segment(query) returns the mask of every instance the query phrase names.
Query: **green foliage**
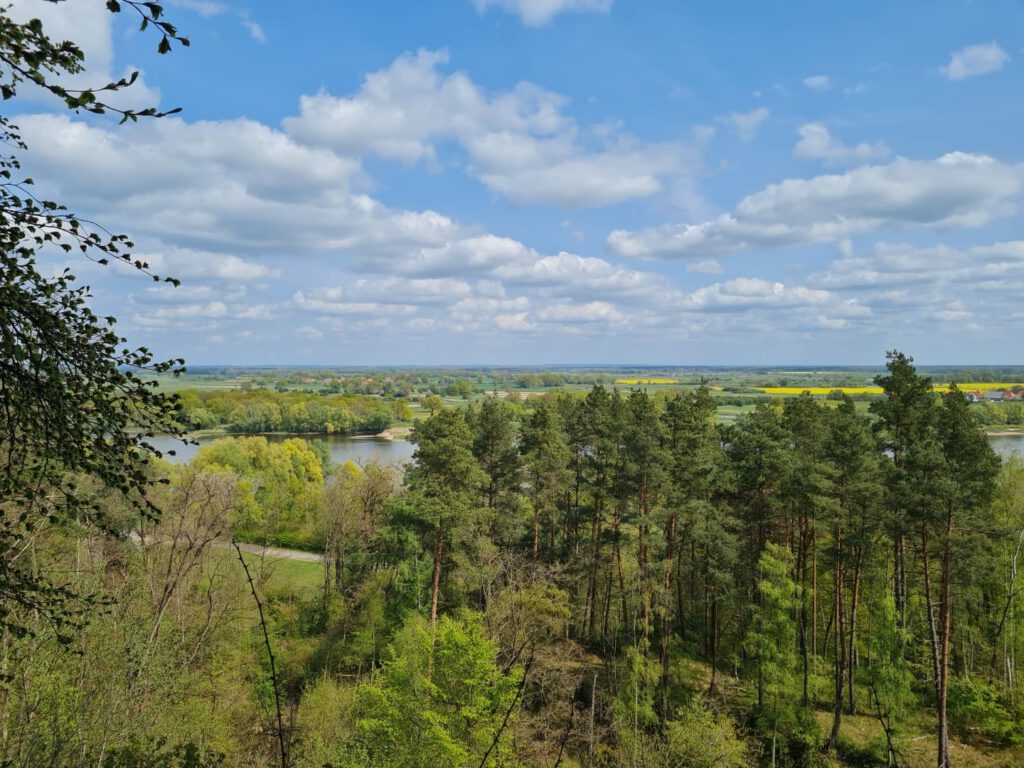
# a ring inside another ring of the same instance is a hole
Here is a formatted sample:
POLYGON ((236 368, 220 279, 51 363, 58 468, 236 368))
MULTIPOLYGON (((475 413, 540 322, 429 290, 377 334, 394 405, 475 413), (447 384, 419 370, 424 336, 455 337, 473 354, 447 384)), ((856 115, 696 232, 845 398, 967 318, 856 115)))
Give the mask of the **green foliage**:
POLYGON ((677 719, 668 722, 665 733, 664 766, 686 766, 690 768, 742 768, 750 764, 747 746, 739 736, 730 718, 724 713, 717 713, 695 702, 682 711, 677 719))
POLYGON ((520 459, 514 407, 505 400, 488 396, 477 409, 471 407, 467 414, 467 420, 473 435, 473 450, 484 476, 483 494, 488 507, 493 509, 499 507, 508 508, 511 495, 517 491, 520 485, 520 459))
POLYGON ((298 736, 293 753, 297 765, 319 768, 326 766, 351 766, 352 742, 355 736, 354 719, 355 687, 346 685, 331 677, 320 676, 304 689, 297 713, 298 736))
MULTIPOLYGON (((848 397, 834 403, 803 397, 767 401, 729 427, 718 426, 712 390, 549 393, 520 406, 490 397, 460 410, 440 407, 414 427, 416 454, 404 476, 372 465, 330 467, 323 452, 303 442, 231 439, 205 447, 193 465, 165 471, 172 487, 153 497, 170 525, 117 549, 70 526, 40 538, 41 567, 90 576, 80 583, 115 597, 128 611, 100 621, 75 664, 62 663, 25 640, 8 639, 9 669, 24 677, 0 699, 20 765, 80 743, 86 762, 98 765, 108 716, 112 745, 159 733, 171 744, 200 743, 226 755, 225 767, 272 766, 266 711, 273 703, 265 649, 254 644, 251 594, 231 591, 231 562, 215 542, 224 530, 252 538, 311 537, 326 562, 266 562, 247 555, 265 611, 287 711, 295 711, 291 755, 295 768, 443 765, 645 767, 780 765, 796 768, 895 761, 931 727, 924 716, 935 700, 919 534, 929 535, 933 618, 944 586, 954 598, 950 703, 951 724, 964 737, 1008 745, 1019 739, 1013 704, 1023 691, 1014 674, 1024 635, 1017 598, 1024 543, 1024 470, 1014 461, 999 471, 963 400, 931 393, 902 359, 892 359, 893 397, 875 424, 848 397), (829 756, 817 723, 826 707, 824 676, 840 679, 841 731, 829 756), (908 601, 897 611, 893 559, 895 536, 903 535, 908 601), (952 547, 948 575, 938 566, 945 541, 952 547), (126 701, 106 714, 90 701, 126 701)), ((137 520, 108 494, 103 507, 124 537, 137 520)), ((252 378, 252 393, 285 380, 252 378)))
POLYGON ((447 503, 467 505, 472 503, 476 490, 482 485, 484 478, 472 452, 473 436, 463 412, 453 409, 442 409, 427 419, 416 423, 411 439, 418 445, 413 457, 414 465, 407 473, 407 482, 411 488, 421 493, 426 497, 447 503))
POLYGON ((797 666, 795 613, 799 604, 798 588, 790 576, 793 568, 793 555, 789 550, 769 542, 758 561, 757 599, 753 607, 750 626, 745 641, 745 647, 756 663, 760 704, 757 715, 771 735, 773 759, 775 763, 776 740, 779 733, 797 738, 803 735, 805 722, 797 705, 798 689, 795 679, 797 666))
POLYGON ((966 735, 978 732, 985 738, 997 744, 1005 746, 1024 743, 1024 724, 1021 720, 1019 714, 1007 709, 999 692, 992 686, 980 681, 968 679, 956 679, 951 681, 949 689, 949 713, 954 725, 966 735))
POLYGON ((205 750, 191 742, 167 747, 164 739, 155 739, 145 743, 135 742, 127 746, 116 747, 107 754, 102 763, 102 768, 219 768, 224 765, 224 756, 205 750))
MULTIPOLYGON (((371 683, 360 686, 357 695, 356 733, 366 764, 383 768, 421 768, 477 766, 500 732, 505 716, 514 703, 522 672, 516 668, 506 673, 497 665, 497 646, 485 637, 481 617, 469 613, 459 620, 443 616, 434 628, 418 616, 411 619, 396 637, 387 660, 371 683)), ((508 765, 506 744, 500 741, 498 748, 492 751, 486 765, 508 765)))
POLYGON ((271 541, 286 545, 320 548, 321 543, 315 533, 312 513, 324 481, 324 466, 321 457, 307 441, 295 438, 277 442, 268 441, 265 437, 223 438, 203 446, 191 463, 195 468, 217 467, 233 471, 238 475, 243 493, 240 519, 236 521, 236 533, 242 538, 260 542, 271 541))
POLYGON ((667 721, 661 733, 632 731, 619 726, 617 730, 618 752, 608 756, 602 763, 623 768, 744 768, 752 764, 747 744, 739 735, 731 719, 723 712, 714 712, 696 700, 684 708, 675 719, 667 721))
POLYGON ((222 429, 233 433, 255 434, 280 432, 302 434, 327 434, 378 433, 388 428, 396 418, 408 417, 408 406, 403 401, 392 403, 377 397, 357 395, 324 395, 308 392, 284 392, 251 389, 247 390, 182 390, 179 394, 182 404, 182 423, 189 429, 222 429))
MULTIPOLYGON (((132 349, 115 329, 115 317, 97 317, 89 307, 90 289, 79 284, 69 268, 52 277, 36 263, 39 252, 78 252, 100 265, 116 260, 161 281, 132 251, 134 246, 127 236, 112 233, 33 193, 34 181, 22 175, 20 157, 27 149, 12 121, 0 115, 0 143, 17 154, 0 156, 0 332, 0 407, 4 415, 0 457, 0 631, 28 632, 25 614, 46 613, 59 637, 67 641, 92 605, 89 597, 31 568, 17 554, 42 528, 72 522, 103 525, 103 508, 80 487, 96 484, 123 497, 141 513, 153 517, 158 511, 146 498, 152 482, 144 459, 155 453, 146 440, 157 432, 174 431, 179 409, 173 396, 155 392, 137 373, 141 370, 162 374, 180 373, 183 360, 157 361, 147 348, 132 349)), ((75 42, 51 40, 38 18, 17 24, 0 8, 0 93, 5 102, 24 88, 53 96, 68 108, 97 114, 118 113, 125 120, 168 114, 154 109, 124 110, 110 106, 108 96, 133 84, 137 73, 94 89, 69 89, 59 83, 84 71, 84 54, 75 42)), ((158 28, 161 50, 169 50, 172 39, 188 45, 169 22, 157 20, 163 10, 157 3, 123 2, 158 28)), ((109 11, 120 11, 118 3, 107 3, 109 11)))
POLYGON ((893 596, 887 591, 872 602, 871 630, 866 639, 868 652, 872 660, 866 672, 874 712, 893 738, 901 736, 903 719, 914 703, 913 685, 915 681, 906 657, 908 644, 911 639, 907 631, 899 627, 893 596))

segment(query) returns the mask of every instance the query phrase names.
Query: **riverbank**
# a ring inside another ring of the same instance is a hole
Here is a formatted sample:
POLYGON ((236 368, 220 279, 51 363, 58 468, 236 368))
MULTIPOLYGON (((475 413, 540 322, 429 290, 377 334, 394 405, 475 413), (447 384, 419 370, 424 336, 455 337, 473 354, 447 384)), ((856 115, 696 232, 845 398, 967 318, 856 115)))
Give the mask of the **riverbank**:
POLYGON ((287 438, 292 437, 310 440, 326 438, 363 439, 378 440, 408 440, 412 431, 412 427, 392 427, 377 433, 357 433, 337 432, 333 433, 317 432, 296 433, 292 432, 263 432, 259 433, 231 432, 220 429, 196 430, 185 435, 185 440, 209 440, 227 437, 244 437, 269 436, 287 438))
POLYGON ((353 435, 354 439, 364 438, 389 440, 398 441, 398 440, 405 441, 409 440, 412 432, 412 427, 393 427, 384 430, 379 433, 371 435, 353 435))

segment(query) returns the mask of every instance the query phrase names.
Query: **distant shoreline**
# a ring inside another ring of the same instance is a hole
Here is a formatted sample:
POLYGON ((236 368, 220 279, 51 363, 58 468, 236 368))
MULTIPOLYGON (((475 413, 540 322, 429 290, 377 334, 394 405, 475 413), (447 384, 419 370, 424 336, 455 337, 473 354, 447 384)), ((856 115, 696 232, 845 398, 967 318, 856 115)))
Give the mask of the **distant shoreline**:
POLYGON ((1024 437, 1024 428, 1019 428, 1017 429, 1013 429, 985 430, 986 436, 993 437, 1014 437, 1019 436, 1024 437))
POLYGON ((392 427, 377 433, 351 433, 337 432, 333 433, 317 432, 263 432, 257 433, 231 432, 220 429, 198 430, 183 435, 185 440, 214 439, 229 437, 284 436, 310 440, 327 437, 341 437, 347 439, 378 439, 396 441, 409 440, 412 431, 412 427, 392 427))

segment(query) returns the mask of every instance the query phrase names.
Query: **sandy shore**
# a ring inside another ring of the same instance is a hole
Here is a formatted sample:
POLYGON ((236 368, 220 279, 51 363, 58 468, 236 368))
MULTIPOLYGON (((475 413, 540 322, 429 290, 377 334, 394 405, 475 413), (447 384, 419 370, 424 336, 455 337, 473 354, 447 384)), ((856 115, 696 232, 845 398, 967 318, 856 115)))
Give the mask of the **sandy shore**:
POLYGON ((412 427, 392 427, 374 435, 365 435, 359 437, 364 437, 376 439, 397 440, 408 440, 411 434, 412 427))

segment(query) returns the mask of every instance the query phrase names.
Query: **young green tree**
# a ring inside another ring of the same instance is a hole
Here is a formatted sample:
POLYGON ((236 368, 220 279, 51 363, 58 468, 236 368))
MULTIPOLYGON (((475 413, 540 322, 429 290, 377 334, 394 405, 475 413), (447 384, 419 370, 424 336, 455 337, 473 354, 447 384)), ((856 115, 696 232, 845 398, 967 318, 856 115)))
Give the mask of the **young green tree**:
POLYGON ((435 768, 439 766, 466 768, 509 765, 506 735, 521 693, 524 671, 516 666, 504 672, 497 662, 497 646, 484 635, 482 619, 470 613, 459 619, 443 616, 434 628, 418 617, 411 618, 392 643, 390 655, 372 682, 359 687, 356 706, 357 756, 354 764, 384 768, 435 768))
POLYGON ((913 702, 913 677, 906 659, 907 646, 910 641, 909 633, 900 627, 893 594, 887 589, 872 603, 871 618, 871 630, 866 640, 872 662, 866 671, 871 707, 883 730, 886 740, 887 765, 896 766, 899 754, 897 743, 902 732, 906 714, 913 702))
POLYGON ((346 587, 346 578, 356 561, 365 559, 367 541, 372 540, 385 521, 385 510, 388 502, 396 492, 400 478, 393 471, 372 463, 361 469, 351 462, 347 462, 335 470, 324 485, 318 501, 317 512, 319 531, 324 543, 324 594, 328 597, 333 589, 343 594, 346 587))
POLYGON ((796 628, 793 618, 799 606, 799 588, 791 577, 794 561, 792 552, 768 541, 758 563, 758 569, 761 575, 757 586, 759 599, 754 607, 751 625, 746 636, 745 645, 757 664, 760 695, 758 705, 759 715, 766 728, 770 729, 771 765, 775 768, 777 757, 777 743, 780 730, 784 731, 796 724, 797 694, 796 677, 798 658, 796 652, 796 628))

